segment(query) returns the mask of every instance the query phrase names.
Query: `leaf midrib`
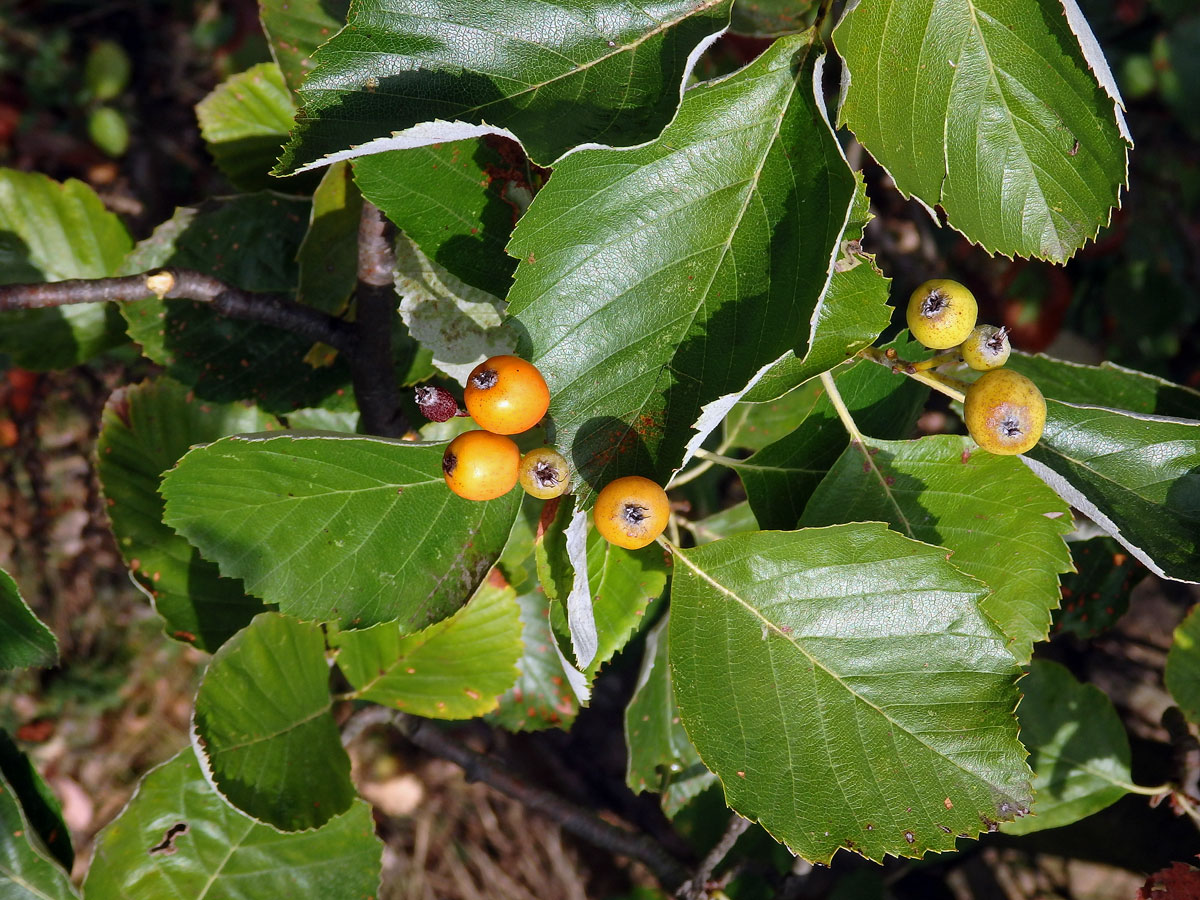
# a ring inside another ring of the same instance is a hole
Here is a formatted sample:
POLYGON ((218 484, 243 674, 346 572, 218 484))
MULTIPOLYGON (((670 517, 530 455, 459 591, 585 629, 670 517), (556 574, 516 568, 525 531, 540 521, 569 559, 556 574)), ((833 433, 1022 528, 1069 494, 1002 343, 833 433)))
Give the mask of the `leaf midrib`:
MULTIPOLYGON (((471 115, 496 104, 510 102, 527 94, 534 94, 551 85, 565 81, 589 70, 606 61, 628 52, 635 52, 643 44, 687 19, 720 5, 727 0, 704 0, 698 6, 675 18, 659 21, 657 25, 626 44, 622 44, 584 63, 575 63, 573 68, 544 81, 527 85, 522 89, 472 107, 466 107, 459 111, 459 115, 471 115)), ((469 71, 491 80, 497 73, 482 72, 462 66, 462 71, 469 71)), ((350 93, 345 88, 325 88, 319 89, 340 93, 350 93)), ((507 41, 517 41, 514 37, 507 35, 495 35, 507 41)), ((543 45, 535 45, 540 50, 548 49, 543 45)), ((430 17, 411 14, 415 18, 426 18, 430 17)))
POLYGON ((676 549, 673 555, 684 562, 693 573, 718 591, 734 600, 762 622, 764 626, 788 642, 811 663, 833 679, 858 701, 877 712, 882 718, 900 730, 921 745, 974 780, 980 780, 980 776, 932 746, 921 736, 911 731, 881 708, 848 685, 838 673, 830 669, 820 660, 813 656, 790 635, 786 633, 777 625, 766 617, 756 608, 734 591, 720 583, 689 559, 688 555, 676 549))

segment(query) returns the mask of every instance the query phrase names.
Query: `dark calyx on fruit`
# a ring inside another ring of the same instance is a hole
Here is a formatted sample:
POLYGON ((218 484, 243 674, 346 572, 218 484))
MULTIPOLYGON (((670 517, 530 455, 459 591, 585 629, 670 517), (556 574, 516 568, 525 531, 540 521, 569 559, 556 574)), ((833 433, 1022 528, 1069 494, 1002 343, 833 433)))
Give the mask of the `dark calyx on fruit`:
POLYGON ((496 369, 488 368, 474 374, 471 378, 472 385, 481 390, 487 390, 495 386, 498 380, 496 369))
POLYGON ((553 463, 546 461, 539 461, 534 467, 533 474, 535 479, 541 487, 548 488, 558 485, 562 480, 558 469, 553 463))
POLYGON ((457 455, 448 450, 443 456, 442 466, 443 470, 446 475, 452 475, 457 466, 457 455))

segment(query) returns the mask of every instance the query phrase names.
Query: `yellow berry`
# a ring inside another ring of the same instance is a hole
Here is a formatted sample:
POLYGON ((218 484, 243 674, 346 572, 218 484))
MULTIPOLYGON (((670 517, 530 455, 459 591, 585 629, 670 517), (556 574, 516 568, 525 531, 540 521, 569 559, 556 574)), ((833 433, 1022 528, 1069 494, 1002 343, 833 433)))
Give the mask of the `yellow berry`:
POLYGON ((485 431, 476 430, 463 433, 449 443, 444 453, 442 466, 446 483, 454 493, 468 500, 491 500, 506 494, 517 482, 520 453, 516 445, 510 438, 485 431))
POLYGON ((1034 447, 1042 435, 1046 417, 1046 403, 1041 391, 1029 378, 1010 369, 1001 368, 988 371, 966 389, 964 405, 964 417, 970 436, 983 449, 995 454, 1012 455, 1026 452, 1034 447))
POLYGON ((981 371, 985 371, 1002 367, 1008 360, 1011 350, 1007 328, 1000 328, 990 325, 977 325, 963 342, 960 349, 961 356, 970 368, 981 371))
POLYGON ((948 349, 959 345, 967 338, 976 324, 978 309, 974 295, 963 285, 950 279, 933 279, 923 283, 911 294, 907 309, 907 321, 912 337, 930 349, 948 349))
POLYGON ((552 448, 542 447, 529 451, 522 459, 519 467, 518 480, 522 488, 528 493, 538 499, 550 499, 560 496, 566 492, 569 486, 570 472, 569 465, 564 457, 552 448))
POLYGON ((638 549, 651 543, 664 531, 669 517, 669 503, 664 489, 652 480, 639 476, 626 476, 617 479, 605 486, 597 496, 593 512, 594 523, 601 536, 611 543, 627 549, 638 549))

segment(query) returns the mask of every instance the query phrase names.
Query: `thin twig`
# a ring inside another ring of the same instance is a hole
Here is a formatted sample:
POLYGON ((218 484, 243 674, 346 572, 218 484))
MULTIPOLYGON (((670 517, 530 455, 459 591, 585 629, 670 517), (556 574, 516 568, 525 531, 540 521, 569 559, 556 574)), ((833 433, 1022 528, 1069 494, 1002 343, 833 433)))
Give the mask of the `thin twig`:
POLYGON ((841 395, 830 372, 821 372, 820 379, 823 387, 841 422, 848 433, 852 441, 861 445, 864 439, 841 395))
POLYGON ((911 363, 898 358, 891 350, 884 352, 872 346, 858 352, 858 356, 886 367, 899 374, 904 374, 960 402, 964 402, 966 389, 969 385, 961 380, 935 371, 924 372, 914 370, 911 363))
POLYGON ((395 713, 392 722, 410 741, 430 753, 457 764, 471 781, 481 781, 533 810, 541 812, 572 834, 612 853, 636 859, 646 865, 665 888, 673 892, 689 877, 686 867, 651 837, 634 833, 606 822, 591 811, 568 801, 544 789, 527 784, 493 760, 459 743, 428 721, 401 713, 395 713))
POLYGON ((154 293, 164 299, 182 299, 208 303, 219 313, 229 317, 273 326, 334 347, 342 352, 352 348, 354 334, 348 324, 319 310, 299 304, 281 295, 245 291, 202 272, 172 267, 130 276, 93 279, 80 279, 38 284, 15 284, 0 286, 0 311, 49 308, 86 303, 139 301, 154 293))
POLYGON ((751 821, 735 813, 731 817, 723 835, 700 863, 690 879, 679 888, 675 895, 682 900, 701 900, 708 896, 707 886, 715 870, 733 848, 739 838, 751 825, 751 821))
POLYGON ((361 413, 364 430, 369 433, 392 437, 402 436, 409 428, 400 407, 392 358, 392 331, 396 302, 393 274, 395 263, 393 246, 388 234, 388 223, 380 211, 368 201, 364 201, 360 222, 358 246, 358 283, 356 291, 356 351, 348 356, 355 396, 361 413))

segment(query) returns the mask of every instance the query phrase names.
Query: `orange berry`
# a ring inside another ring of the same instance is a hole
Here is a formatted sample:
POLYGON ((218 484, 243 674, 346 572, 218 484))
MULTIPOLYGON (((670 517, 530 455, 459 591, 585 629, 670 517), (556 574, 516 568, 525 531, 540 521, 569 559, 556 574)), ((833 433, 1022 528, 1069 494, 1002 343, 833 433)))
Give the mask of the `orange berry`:
POLYGON ((549 390, 540 372, 532 363, 511 355, 493 356, 476 367, 469 375, 464 393, 464 400, 467 410, 481 428, 499 434, 517 434, 530 429, 542 419, 548 408, 550 400, 549 390))
POLYGON ((520 453, 516 445, 510 438, 485 431, 476 430, 463 433, 452 440, 445 450, 442 466, 446 483, 455 494, 470 500, 490 500, 504 495, 514 487, 517 481, 520 453))
POLYGON ((652 480, 639 476, 626 476, 617 479, 605 486, 596 498, 593 514, 594 523, 601 536, 611 543, 627 549, 638 549, 651 543, 664 531, 669 517, 669 503, 664 489, 652 480))

